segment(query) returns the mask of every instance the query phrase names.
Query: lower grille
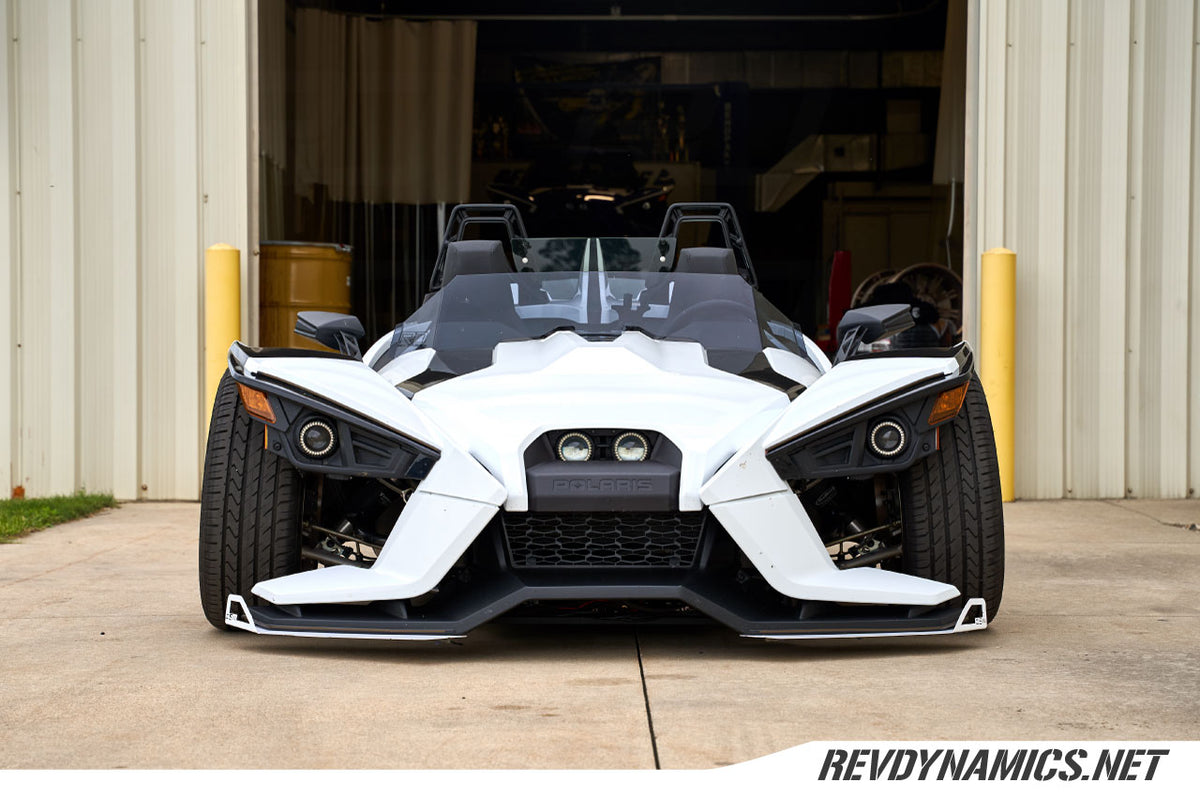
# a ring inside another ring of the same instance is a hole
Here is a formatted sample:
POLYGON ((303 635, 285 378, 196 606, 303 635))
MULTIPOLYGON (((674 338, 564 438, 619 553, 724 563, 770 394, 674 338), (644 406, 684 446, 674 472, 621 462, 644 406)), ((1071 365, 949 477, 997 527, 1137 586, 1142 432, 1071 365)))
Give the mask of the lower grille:
POLYGON ((511 564, 515 568, 687 568, 694 564, 706 513, 702 512, 628 514, 604 513, 506 513, 503 518, 504 534, 511 564))

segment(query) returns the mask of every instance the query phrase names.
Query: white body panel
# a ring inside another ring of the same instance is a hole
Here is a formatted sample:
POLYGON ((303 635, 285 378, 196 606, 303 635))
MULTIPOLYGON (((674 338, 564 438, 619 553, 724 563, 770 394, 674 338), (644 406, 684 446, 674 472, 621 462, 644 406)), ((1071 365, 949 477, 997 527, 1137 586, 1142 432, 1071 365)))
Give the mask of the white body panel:
POLYGON ((871 568, 839 570, 829 557, 816 529, 798 498, 767 460, 760 438, 749 443, 723 466, 701 491, 701 499, 771 586, 781 593, 794 598, 853 603, 884 603, 934 605, 955 597, 960 592, 952 586, 894 572, 871 568))
POLYGON ((327 567, 260 582, 254 586, 253 593, 275 604, 331 603, 408 598, 422 595, 432 590, 496 512, 496 505, 427 493, 417 490, 408 501, 376 563, 368 569, 345 565, 327 567))
POLYGON ((790 597, 834 602, 935 605, 959 595, 959 591, 952 586, 894 572, 871 568, 838 569, 831 560, 807 514, 793 492, 784 491, 711 505, 709 509, 772 587, 790 597))
POLYGON ((820 378, 828 367, 822 368, 798 355, 773 347, 768 347, 762 351, 774 371, 793 380, 798 383, 807 387, 820 378))
MULTIPOLYGON (((380 377, 393 385, 398 385, 427 370, 435 354, 431 348, 409 352, 394 359, 378 372, 380 377)), ((372 347, 371 351, 364 357, 364 362, 370 363, 376 353, 376 347, 372 347)), ((385 342, 389 339, 385 338, 385 342)))

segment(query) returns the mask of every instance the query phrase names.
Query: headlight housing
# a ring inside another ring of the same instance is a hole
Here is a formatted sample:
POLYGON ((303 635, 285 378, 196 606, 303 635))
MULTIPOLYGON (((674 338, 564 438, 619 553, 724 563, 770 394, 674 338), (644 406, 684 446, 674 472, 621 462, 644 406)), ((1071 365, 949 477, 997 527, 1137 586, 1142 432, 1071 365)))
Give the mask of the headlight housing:
POLYGON ((322 459, 329 456, 335 451, 337 444, 337 435, 334 428, 330 422, 322 418, 314 418, 303 423, 297 437, 298 446, 304 454, 315 459, 322 459))
POLYGON ((572 431, 561 436, 557 442, 556 449, 559 459, 565 462, 580 462, 590 460, 593 453, 593 447, 591 439, 585 434, 581 432, 572 431))
POLYGON ((624 462, 640 462, 645 460, 649 451, 649 444, 646 437, 636 432, 626 432, 619 435, 615 440, 612 448, 614 459, 624 462))
POLYGON ((952 377, 914 388, 883 401, 871 402, 829 423, 806 431, 769 449, 766 456, 781 477, 787 480, 855 476, 901 471, 940 446, 939 427, 955 418, 971 376, 970 370, 952 377))
POLYGON ((264 423, 264 448, 288 459, 299 470, 348 476, 423 479, 441 455, 436 449, 318 397, 260 377, 251 377, 235 371, 230 372, 243 390, 243 404, 252 417, 264 423), (253 407, 246 403, 245 395, 250 395, 257 404, 253 407))
POLYGON ((902 453, 907 443, 908 436, 905 431, 904 425, 893 419, 887 419, 873 423, 868 435, 868 443, 872 451, 877 455, 882 457, 893 458, 902 453))

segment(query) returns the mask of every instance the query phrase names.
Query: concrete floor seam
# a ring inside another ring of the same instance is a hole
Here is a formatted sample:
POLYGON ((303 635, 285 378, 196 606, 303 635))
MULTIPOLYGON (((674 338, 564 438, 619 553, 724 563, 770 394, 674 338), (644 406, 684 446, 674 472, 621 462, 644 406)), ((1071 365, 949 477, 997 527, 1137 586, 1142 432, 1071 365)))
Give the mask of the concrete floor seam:
POLYGON ((1185 523, 1165 521, 1128 505, 1127 500, 1113 499, 1102 500, 1109 505, 1138 515, 1164 526, 1195 531, 1197 525, 1194 523, 1185 523))
MULTIPOLYGON (((56 573, 77 565, 83 564, 121 548, 139 543, 155 536, 155 532, 137 538, 130 542, 121 543, 111 547, 95 552, 82 558, 61 564, 53 568, 10 581, 0 582, 0 589, 6 588, 56 573)), ((101 514, 100 518, 105 517, 101 514)))
POLYGON ((655 768, 657 770, 661 770, 661 766, 650 703, 642 654, 638 635, 635 629, 634 636, 635 648, 637 654, 641 684, 655 768))

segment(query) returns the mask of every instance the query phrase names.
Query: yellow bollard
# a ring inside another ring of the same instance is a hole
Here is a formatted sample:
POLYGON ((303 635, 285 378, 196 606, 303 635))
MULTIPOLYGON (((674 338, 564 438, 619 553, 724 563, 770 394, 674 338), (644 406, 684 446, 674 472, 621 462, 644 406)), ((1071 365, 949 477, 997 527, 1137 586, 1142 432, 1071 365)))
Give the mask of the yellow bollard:
POLYGON ((1016 254, 1009 249, 995 248, 983 253, 981 260, 980 305, 980 339, 981 379, 989 406, 995 437, 1001 484, 1002 501, 1009 502, 1014 499, 1015 440, 1016 254))
POLYGON ((227 357, 230 344, 241 337, 240 318, 240 250, 227 244, 215 244, 207 249, 205 255, 205 338, 205 402, 204 427, 206 437, 218 385, 227 368, 227 357))

